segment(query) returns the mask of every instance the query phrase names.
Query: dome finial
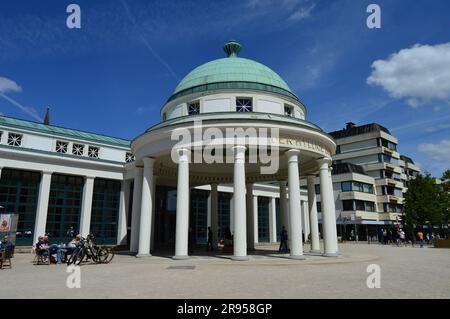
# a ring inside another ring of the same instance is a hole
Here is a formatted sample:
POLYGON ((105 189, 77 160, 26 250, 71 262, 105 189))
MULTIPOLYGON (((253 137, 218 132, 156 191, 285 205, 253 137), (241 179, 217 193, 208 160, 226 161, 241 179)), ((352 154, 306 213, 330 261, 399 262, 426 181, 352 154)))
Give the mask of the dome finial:
POLYGON ((239 43, 234 40, 230 40, 225 44, 223 48, 226 53, 228 57, 237 57, 242 47, 239 43))

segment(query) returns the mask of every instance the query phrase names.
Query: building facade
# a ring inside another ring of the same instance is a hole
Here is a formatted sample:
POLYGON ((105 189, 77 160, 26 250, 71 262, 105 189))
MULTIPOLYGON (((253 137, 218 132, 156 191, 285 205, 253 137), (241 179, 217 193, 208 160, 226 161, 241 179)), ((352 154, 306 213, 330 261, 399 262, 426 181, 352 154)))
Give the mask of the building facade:
POLYGON ((337 236, 345 236, 341 226, 392 224, 401 213, 402 195, 408 179, 419 171, 410 158, 401 157, 396 150, 397 139, 379 125, 353 126, 328 134, 305 119, 306 107, 277 74, 266 66, 252 60, 239 57, 240 45, 232 40, 224 46, 227 57, 211 61, 196 68, 183 79, 161 109, 161 121, 131 141, 87 132, 0 116, 0 203, 6 213, 19 214, 16 244, 31 245, 39 235, 49 234, 54 242, 66 241, 68 228, 73 227, 84 236, 92 232, 99 241, 109 244, 127 245, 138 256, 150 256, 153 251, 170 249, 178 259, 188 258, 189 237, 198 244, 206 244, 208 227, 212 228, 214 245, 230 230, 233 235, 233 258, 241 261, 247 259, 247 251, 259 243, 279 241, 281 231, 284 225, 289 233, 291 258, 304 259, 303 241, 309 240, 308 249, 311 253, 338 256, 337 236), (323 248, 318 242, 323 238, 323 248))
POLYGON ((420 172, 420 168, 408 157, 402 155, 397 151, 398 141, 387 128, 375 123, 358 126, 350 122, 344 129, 330 133, 334 138, 337 144, 337 150, 333 158, 335 170, 333 177, 336 205, 337 223, 342 226, 337 228, 341 235, 348 238, 353 229, 353 235, 365 240, 369 239, 377 240, 379 227, 390 227, 401 222, 404 200, 403 195, 407 188, 408 181, 420 172))

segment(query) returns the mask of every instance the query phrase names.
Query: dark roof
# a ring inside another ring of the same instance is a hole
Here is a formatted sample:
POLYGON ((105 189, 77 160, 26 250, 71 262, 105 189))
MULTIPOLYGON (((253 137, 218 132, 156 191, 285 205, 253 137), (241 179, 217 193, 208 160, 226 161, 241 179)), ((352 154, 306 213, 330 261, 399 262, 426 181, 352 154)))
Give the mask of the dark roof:
POLYGON ((359 126, 355 126, 354 123, 348 122, 346 128, 345 128, 341 130, 330 132, 329 135, 336 139, 343 138, 350 136, 360 135, 372 132, 378 132, 382 131, 388 134, 391 134, 390 131, 386 128, 376 123, 373 123, 359 126))
POLYGON ((402 155, 400 157, 401 161, 402 159, 405 163, 409 163, 414 164, 414 161, 409 157, 402 155))
POLYGON ((345 162, 346 163, 339 163, 333 162, 332 168, 332 175, 337 175, 347 173, 356 173, 364 175, 367 175, 362 166, 349 163, 345 162))

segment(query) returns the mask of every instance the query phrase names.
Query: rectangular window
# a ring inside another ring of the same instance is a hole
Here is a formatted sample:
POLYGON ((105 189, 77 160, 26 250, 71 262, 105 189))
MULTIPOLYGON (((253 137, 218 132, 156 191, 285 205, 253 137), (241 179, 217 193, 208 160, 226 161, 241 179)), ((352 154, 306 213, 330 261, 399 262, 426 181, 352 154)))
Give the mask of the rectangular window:
POLYGON ((253 111, 252 104, 252 98, 237 98, 236 101, 236 112, 251 112, 253 111))
POLYGON ((375 212, 375 203, 371 202, 367 202, 367 201, 365 202, 366 208, 365 210, 371 212, 375 212))
POLYGON ((317 212, 321 212, 322 211, 321 206, 321 202, 317 202, 316 204, 317 206, 317 212))
POLYGON ((84 149, 84 145, 80 144, 73 144, 72 153, 73 155, 82 156, 83 156, 84 149))
POLYGON ((193 115, 200 114, 200 103, 199 101, 195 101, 187 104, 188 111, 188 115, 193 115))
POLYGON ((127 152, 126 155, 125 162, 128 163, 134 162, 135 158, 133 154, 131 152, 127 152))
POLYGON ((346 181, 348 182, 342 182, 341 184, 341 188, 343 192, 348 191, 352 191, 352 182, 346 181))
POLYGON ((88 156, 91 158, 98 158, 99 156, 99 147, 91 146, 89 146, 88 149, 88 156))
POLYGON ((358 200, 356 200, 355 203, 356 210, 363 211, 365 211, 365 205, 364 201, 358 200))
POLYGON ((293 107, 288 105, 285 105, 284 108, 284 115, 288 116, 293 117, 294 115, 293 107))
POLYGON ((60 141, 56 141, 56 152, 61 153, 65 153, 63 154, 67 153, 68 149, 68 142, 60 141))
POLYGON ((8 135, 8 142, 7 140, 8 145, 13 146, 21 146, 23 136, 22 134, 10 133, 8 135))
POLYGON ((343 211, 351 211, 355 210, 353 208, 353 200, 344 200, 342 201, 343 211))
POLYGON ((93 195, 92 199, 91 220, 90 230, 94 235, 96 240, 105 244, 115 244, 116 242, 120 195, 121 183, 118 181, 96 178, 94 181, 93 195))
POLYGON ((320 195, 320 184, 315 184, 315 193, 318 195, 320 195))
POLYGON ((387 140, 383 139, 381 139, 381 145, 385 147, 390 149, 391 150, 396 151, 397 147, 397 145, 387 140))

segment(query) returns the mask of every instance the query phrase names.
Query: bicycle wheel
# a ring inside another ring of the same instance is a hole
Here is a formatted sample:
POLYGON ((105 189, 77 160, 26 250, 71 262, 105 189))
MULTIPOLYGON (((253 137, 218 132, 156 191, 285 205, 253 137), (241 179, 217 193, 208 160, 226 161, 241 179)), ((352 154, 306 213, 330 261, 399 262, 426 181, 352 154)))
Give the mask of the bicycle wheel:
POLYGON ((104 247, 98 247, 97 252, 97 257, 98 263, 107 263, 107 260, 109 255, 109 251, 104 247))
POLYGON ((114 257, 114 249, 112 247, 108 247, 107 250, 108 253, 107 258, 105 262, 106 263, 110 263, 114 257))
POLYGON ((75 254, 74 260, 74 264, 76 265, 80 265, 85 257, 86 254, 84 249, 80 249, 76 255, 75 254))
POLYGON ((67 265, 70 265, 74 263, 75 259, 75 257, 78 253, 80 249, 78 248, 76 248, 69 257, 66 262, 67 262, 67 265))

